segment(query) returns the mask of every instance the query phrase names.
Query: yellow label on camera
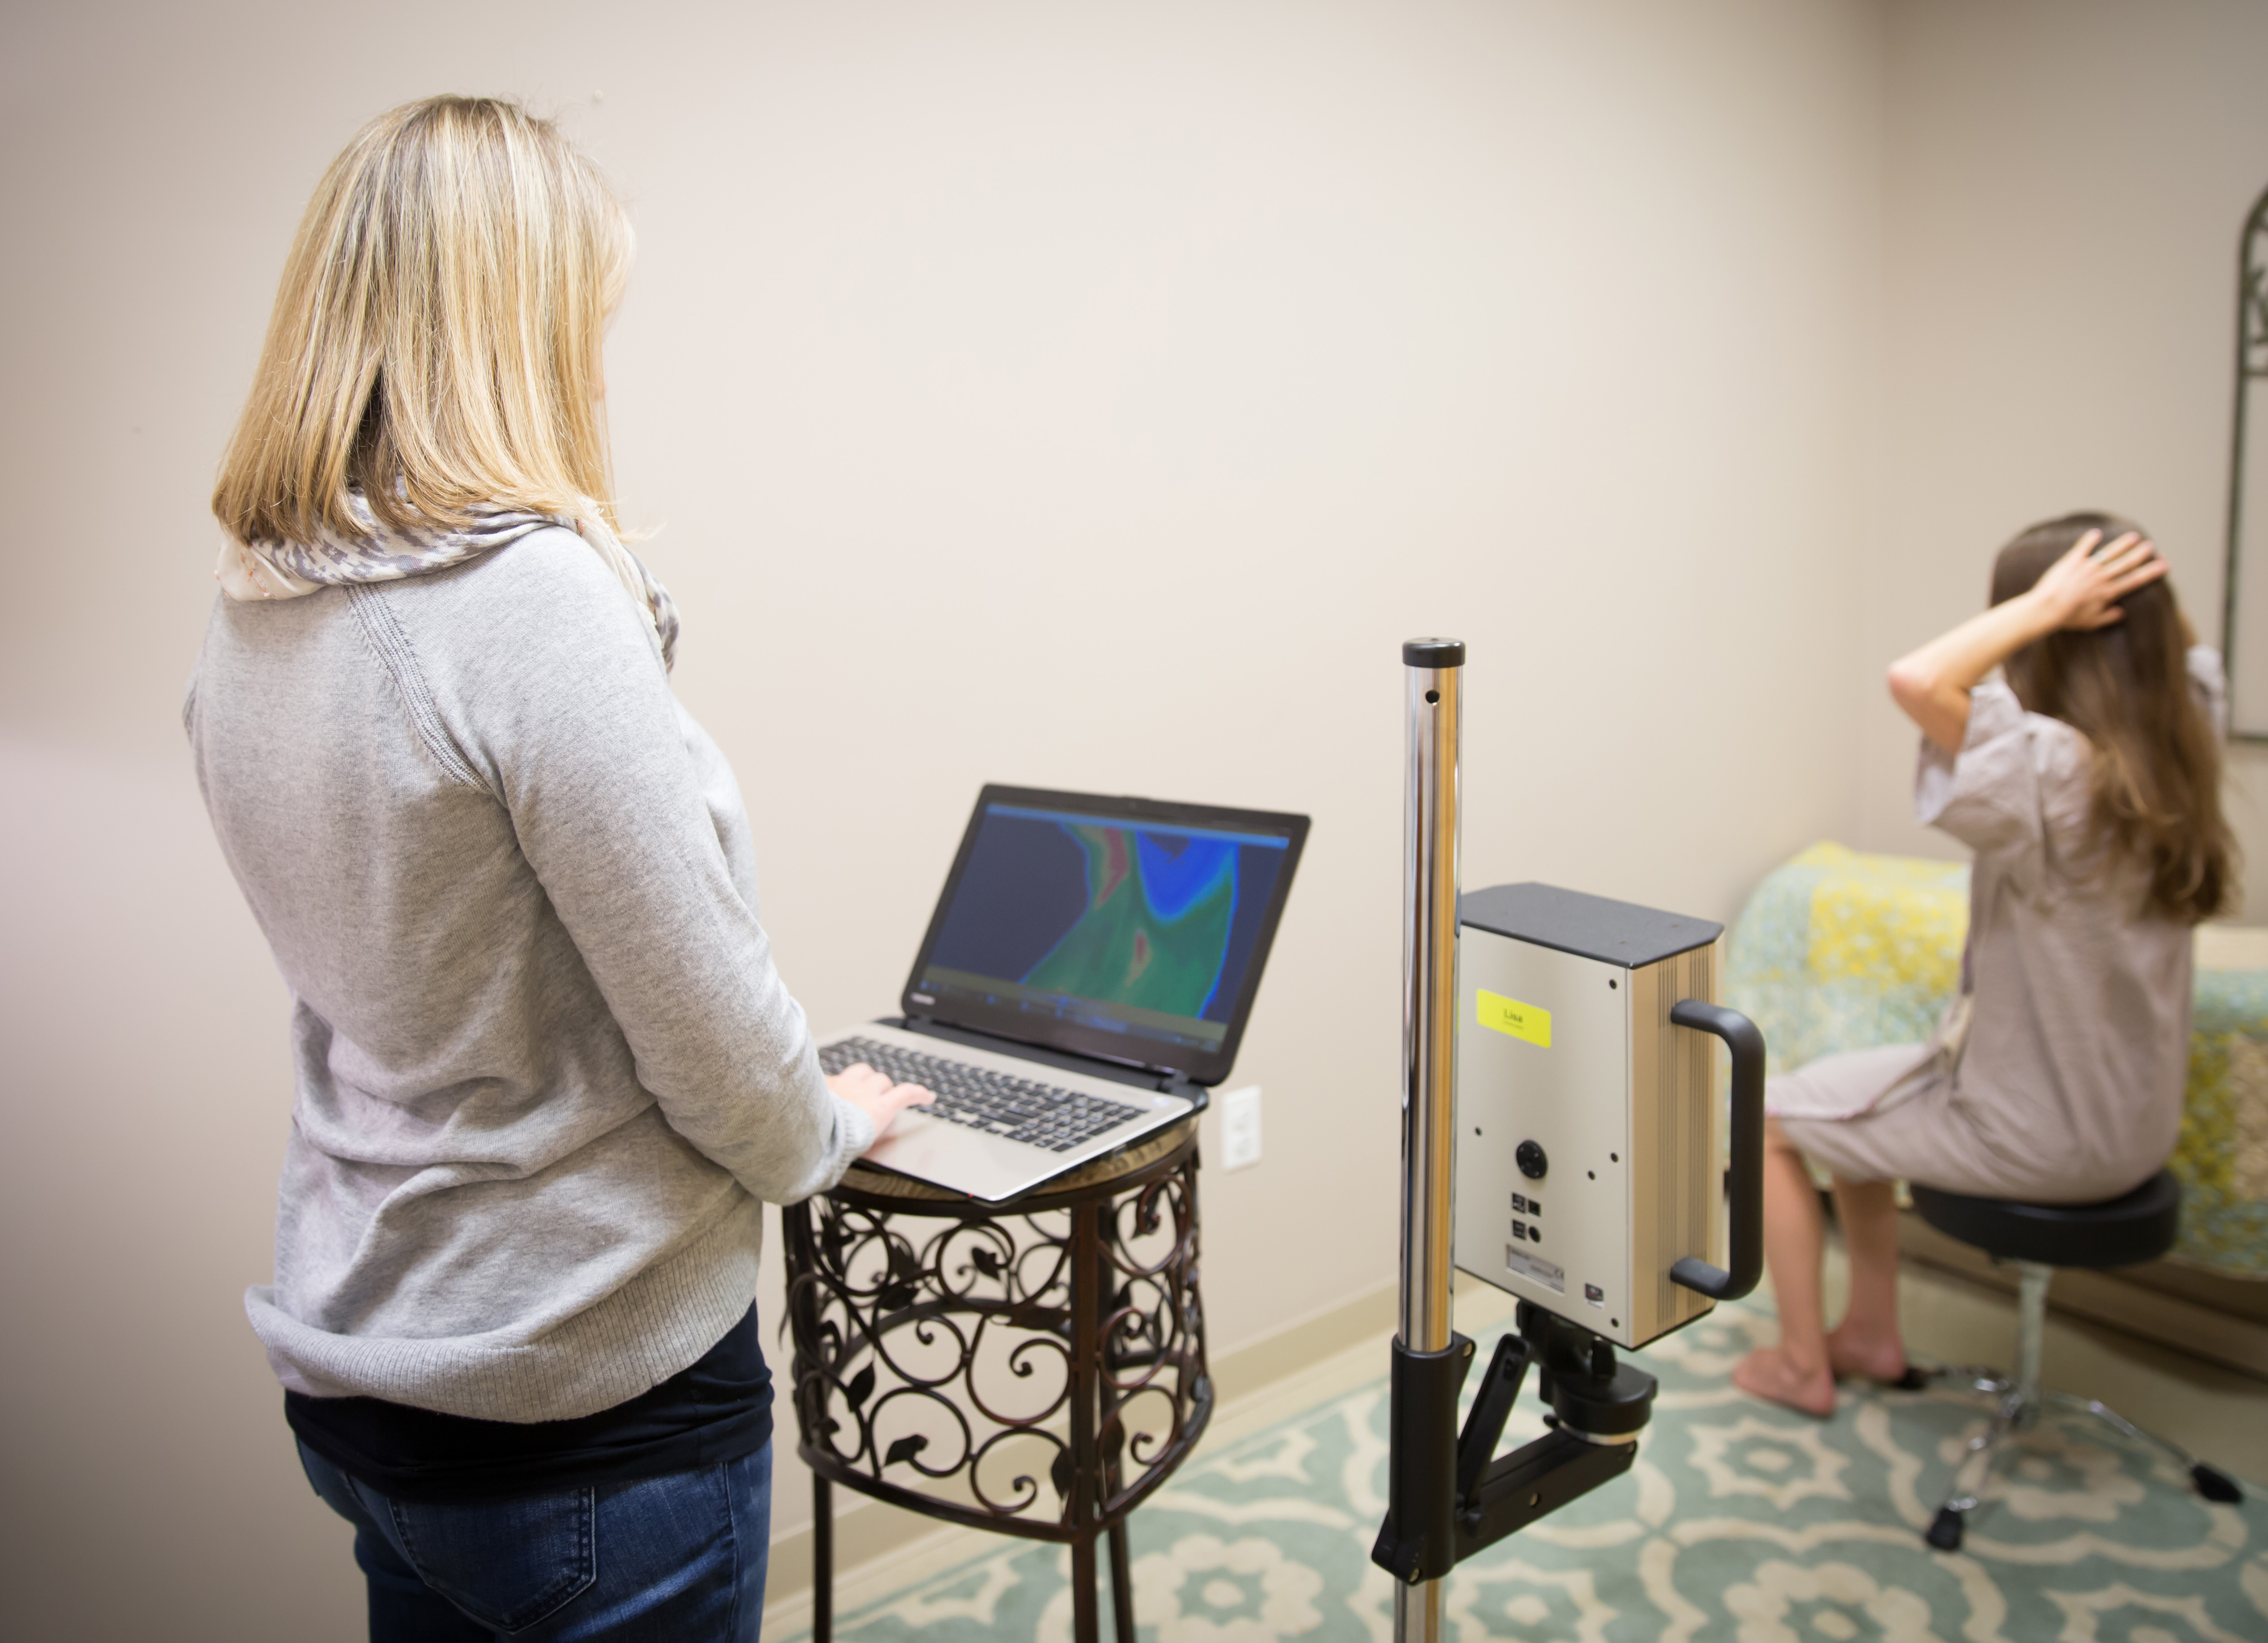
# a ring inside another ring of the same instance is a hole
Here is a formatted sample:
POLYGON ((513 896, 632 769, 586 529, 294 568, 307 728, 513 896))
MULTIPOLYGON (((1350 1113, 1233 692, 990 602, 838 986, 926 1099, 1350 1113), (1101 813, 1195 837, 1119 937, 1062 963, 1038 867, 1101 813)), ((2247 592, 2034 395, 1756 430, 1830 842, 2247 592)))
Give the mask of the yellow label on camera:
POLYGON ((1549 1010, 1483 989, 1476 989, 1476 1014, 1478 1024, 1548 1049, 1551 1042, 1551 1017, 1549 1010))

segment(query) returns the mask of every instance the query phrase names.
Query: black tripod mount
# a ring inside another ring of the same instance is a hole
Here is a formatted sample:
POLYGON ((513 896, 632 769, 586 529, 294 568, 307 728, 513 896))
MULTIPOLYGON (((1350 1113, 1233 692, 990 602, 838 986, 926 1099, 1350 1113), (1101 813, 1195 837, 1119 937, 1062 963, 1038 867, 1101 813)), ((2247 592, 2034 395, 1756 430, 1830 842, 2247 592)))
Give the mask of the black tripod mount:
POLYGON ((1474 1355, 1474 1343, 1460 1334, 1440 1353, 1410 1352, 1397 1338, 1393 1346, 1388 1516, 1373 1549, 1373 1560, 1404 1584, 1440 1579, 1462 1560, 1629 1471, 1635 1459, 1637 1435, 1649 1419, 1657 1383, 1653 1376, 1617 1361, 1609 1341, 1524 1301, 1516 1310, 1515 1331, 1500 1338, 1461 1433, 1454 1427, 1457 1401, 1474 1355), (1501 1457, 1494 1453, 1529 1367, 1537 1368, 1539 1395, 1550 1407, 1546 1434, 1501 1457))

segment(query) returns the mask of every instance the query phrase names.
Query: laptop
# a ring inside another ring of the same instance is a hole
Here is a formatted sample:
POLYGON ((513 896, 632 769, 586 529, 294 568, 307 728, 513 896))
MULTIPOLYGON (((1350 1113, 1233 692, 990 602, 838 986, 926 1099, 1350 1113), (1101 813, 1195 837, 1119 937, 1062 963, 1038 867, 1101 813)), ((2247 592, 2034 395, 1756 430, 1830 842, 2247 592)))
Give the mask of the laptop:
POLYGON ((863 1161, 990 1203, 1011 1199, 1197 1112, 1233 1065, 1309 826, 1307 817, 990 785, 982 790, 902 996, 902 1017, 830 1034, 820 1043, 821 1066, 829 1075, 859 1061, 933 1092, 935 1105, 905 1110, 863 1161))

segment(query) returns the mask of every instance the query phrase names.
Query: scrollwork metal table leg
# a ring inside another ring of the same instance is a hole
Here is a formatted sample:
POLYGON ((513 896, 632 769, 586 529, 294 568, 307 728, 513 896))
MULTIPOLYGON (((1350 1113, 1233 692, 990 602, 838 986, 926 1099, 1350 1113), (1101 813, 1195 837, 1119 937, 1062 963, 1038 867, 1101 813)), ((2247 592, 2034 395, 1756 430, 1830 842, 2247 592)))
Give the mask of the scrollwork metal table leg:
POLYGON ((1100 1222, 1105 1211, 1099 1206, 1083 1205, 1071 1209, 1071 1435, 1073 1458, 1071 1526, 1073 1536, 1074 1643, 1100 1643, 1094 1524, 1099 1454, 1097 1426, 1101 1357, 1099 1275, 1103 1258, 1100 1222))
POLYGON ((1132 1597, 1127 1526, 1123 1518, 1108 1529, 1110 1568, 1114 1604, 1114 1627, 1117 1643, 1138 1643, 1132 1597))
POLYGON ((923 1194, 892 1178, 880 1192, 851 1175, 832 1192, 784 1213, 788 1316, 793 1336, 799 1452, 814 1471, 814 1643, 829 1643, 832 1617, 831 1488, 838 1484, 920 1515, 1069 1545, 1073 1632, 1079 1643, 1101 1643, 1102 1558, 1108 1556, 1115 1643, 1137 1643, 1128 1515, 1171 1472, 1203 1434, 1211 1408, 1197 1287, 1196 1126, 1189 1124, 1110 1176, 1000 1209, 923 1194), (976 1378, 980 1361, 998 1368, 1005 1353, 1005 1377, 1033 1381, 1031 1407, 1000 1402, 976 1378), (1012 1447, 1021 1441, 1051 1446, 1054 1511, 1012 1447), (986 1493, 988 1454, 1016 1485, 1001 1499, 986 1493), (1129 1425, 1136 1397, 1162 1402, 1129 1425), (1059 1362, 1064 1378, 1048 1387, 1044 1367, 1059 1362))
POLYGON ((1099 1622, 1094 1542, 1091 1537, 1073 1542, 1071 1549, 1073 1613, 1073 1632, 1075 1643, 1099 1643, 1099 1622))
POLYGON ((814 1473, 812 1478, 814 1514, 813 1563, 813 1643, 831 1643, 832 1577, 833 1568, 831 1486, 824 1478, 814 1473))
MULTIPOLYGON (((1103 1239, 1099 1238, 1094 1276, 1097 1287, 1098 1309, 1105 1322, 1098 1331, 1100 1423, 1098 1441, 1102 1498, 1106 1501, 1116 1499, 1123 1482, 1118 1454, 1125 1435, 1120 1415, 1123 1404, 1115 1394, 1124 1358, 1119 1349, 1119 1321, 1125 1298, 1118 1292, 1114 1267, 1103 1239)), ((1108 1529, 1116 1643, 1138 1643, 1133 1606, 1127 1526, 1123 1516, 1108 1529)), ((1116 1205, 1104 1207, 1102 1215, 1114 1221, 1118 1212, 1116 1205)))

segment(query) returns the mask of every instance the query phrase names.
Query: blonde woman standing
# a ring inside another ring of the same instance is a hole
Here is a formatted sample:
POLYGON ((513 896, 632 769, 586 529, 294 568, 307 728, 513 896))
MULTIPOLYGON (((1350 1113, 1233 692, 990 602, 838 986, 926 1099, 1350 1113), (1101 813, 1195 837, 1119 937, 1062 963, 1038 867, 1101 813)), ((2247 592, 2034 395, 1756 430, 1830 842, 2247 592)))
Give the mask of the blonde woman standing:
POLYGON ((439 97, 393 111, 360 131, 320 182, 292 247, 251 393, 217 481, 221 587, 183 714, 215 831, 290 988, 297 1091, 279 1199, 274 1283, 247 1294, 315 1493, 355 1526, 373 1639, 755 1639, 761 1617, 769 1513, 770 1394, 754 1313, 762 1199, 786 1203, 829 1185, 919 1092, 859 1067, 828 1082, 759 927, 748 825, 731 769, 667 686, 678 621, 666 593, 615 535, 601 400, 600 335, 628 277, 630 229, 598 172, 548 124, 498 100, 439 97))

